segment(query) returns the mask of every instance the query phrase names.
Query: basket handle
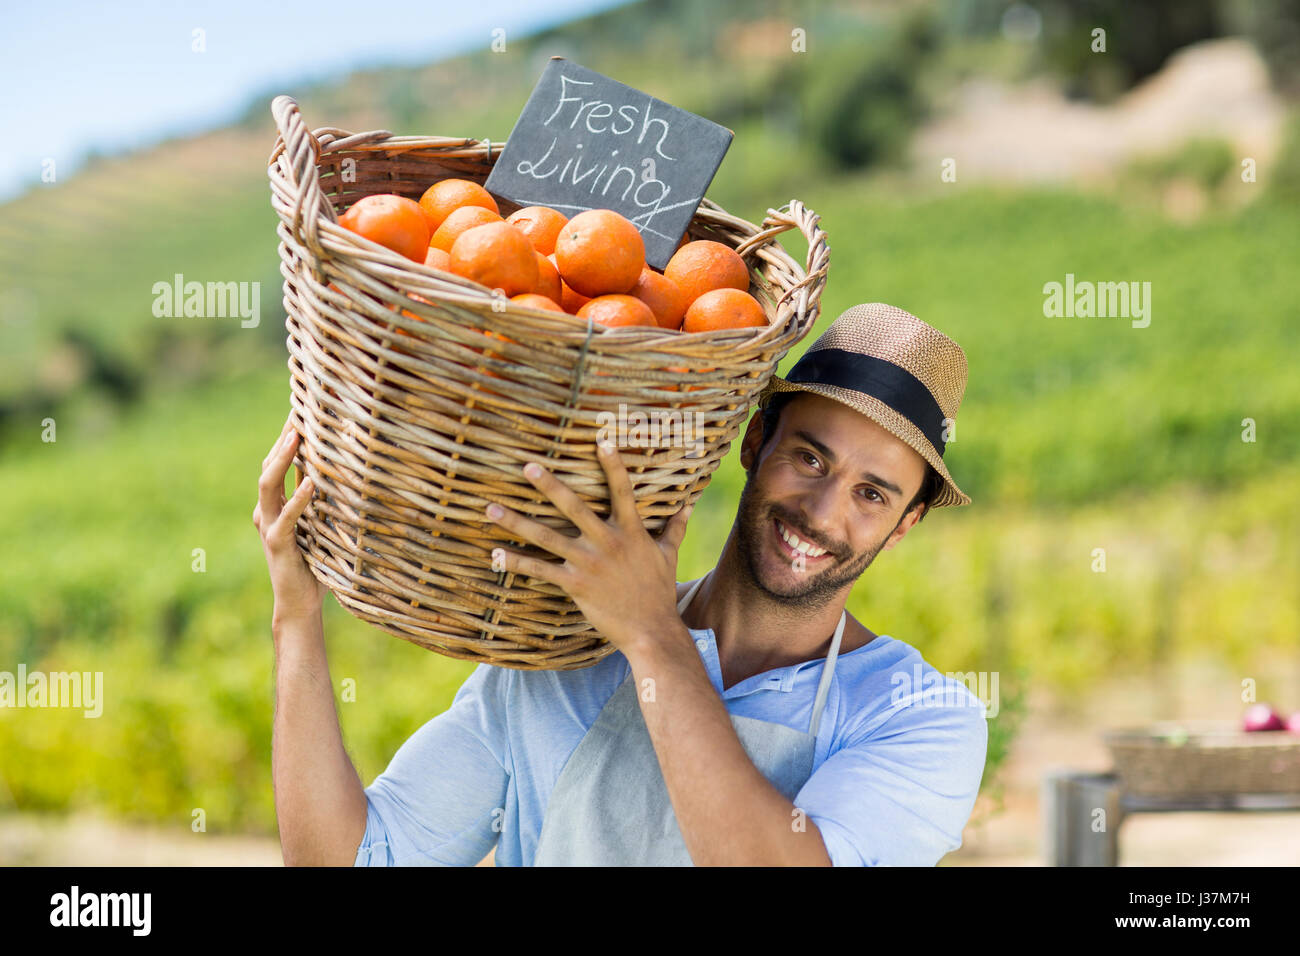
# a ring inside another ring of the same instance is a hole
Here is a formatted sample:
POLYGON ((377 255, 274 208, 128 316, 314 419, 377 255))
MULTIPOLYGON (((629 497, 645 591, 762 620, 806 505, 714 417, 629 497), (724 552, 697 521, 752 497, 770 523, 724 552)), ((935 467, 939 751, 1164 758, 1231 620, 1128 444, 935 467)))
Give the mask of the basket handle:
POLYGON ((798 200, 792 199, 779 209, 769 209, 759 232, 737 247, 737 252, 743 256, 753 248, 790 229, 798 229, 806 239, 808 246, 804 278, 789 289, 777 304, 778 309, 789 298, 797 295, 796 308, 800 336, 806 333, 807 327, 815 317, 808 314, 808 304, 810 297, 817 302, 826 283, 829 265, 829 249, 826 232, 820 227, 820 216, 798 200))
POLYGON ((269 165, 275 163, 282 153, 287 154, 288 161, 280 163, 287 176, 293 197, 291 229, 318 258, 324 255, 318 233, 318 225, 322 216, 334 218, 333 208, 321 189, 318 164, 322 145, 307 127, 301 116, 297 102, 291 96, 279 95, 272 100, 271 109, 279 134, 279 138, 269 160, 269 165))

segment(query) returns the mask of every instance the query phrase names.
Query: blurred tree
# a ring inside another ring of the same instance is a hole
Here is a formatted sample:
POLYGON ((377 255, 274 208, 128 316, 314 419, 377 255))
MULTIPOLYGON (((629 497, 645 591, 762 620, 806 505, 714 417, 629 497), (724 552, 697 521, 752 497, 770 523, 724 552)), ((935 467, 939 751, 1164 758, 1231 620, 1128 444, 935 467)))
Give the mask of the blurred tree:
POLYGON ((1229 32, 1245 34, 1258 46, 1269 67, 1273 83, 1282 92, 1292 97, 1300 96, 1300 0, 1223 0, 1223 13, 1229 32))
POLYGON ((1285 128, 1283 143, 1273 164, 1273 169, 1267 172, 1268 180, 1269 198, 1275 201, 1300 206, 1300 111, 1292 113, 1285 128))
POLYGON ((1171 53, 1191 43, 1224 35, 1227 0, 1149 0, 1140 4, 1121 0, 1040 0, 1036 2, 1010 4, 1003 0, 947 0, 939 6, 946 29, 958 35, 990 35, 1004 32, 1008 27, 1008 14, 1012 8, 1029 8, 1041 14, 1040 67, 1060 76, 1067 95, 1102 102, 1111 100, 1137 82, 1159 70, 1171 53), (1094 52, 1093 30, 1104 30, 1105 52, 1094 52))
POLYGON ((852 169, 895 160, 901 156, 917 122, 926 114, 925 102, 917 83, 923 64, 939 44, 939 31, 930 9, 919 8, 901 19, 894 28, 866 37, 862 35, 836 37, 812 59, 798 56, 776 76, 775 84, 794 92, 801 104, 800 128, 839 169, 852 169))
POLYGON ((1044 4, 1045 48, 1049 66, 1063 75, 1066 95, 1106 102, 1158 70, 1172 53, 1192 43, 1224 34, 1219 0, 1155 0, 1139 4, 1116 0, 1065 0, 1055 4, 1044 4), (1098 28, 1105 30, 1105 52, 1093 52, 1093 31, 1098 28))

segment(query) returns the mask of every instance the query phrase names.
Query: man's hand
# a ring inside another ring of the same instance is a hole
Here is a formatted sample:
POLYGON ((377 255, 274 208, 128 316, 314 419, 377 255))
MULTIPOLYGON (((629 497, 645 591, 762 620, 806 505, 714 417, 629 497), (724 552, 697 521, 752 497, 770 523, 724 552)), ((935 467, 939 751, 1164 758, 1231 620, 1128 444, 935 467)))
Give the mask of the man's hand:
POLYGON ((298 445, 299 435, 292 427, 291 412, 278 441, 263 462, 263 469, 258 486, 259 500, 253 511, 253 522, 261 537, 270 575, 274 598, 274 616, 276 620, 309 619, 319 615, 327 588, 314 577, 296 543, 295 530, 297 520, 311 499, 313 491, 311 478, 304 478, 286 503, 284 479, 298 445))
POLYGON ((610 489, 611 517, 603 521, 572 490, 535 461, 525 466, 523 475, 579 529, 580 536, 571 537, 494 503, 486 509, 487 517, 517 536, 563 559, 562 565, 498 549, 493 552, 507 570, 555 584, 568 594, 594 628, 626 655, 667 627, 680 624, 675 595, 678 552, 692 507, 686 505, 668 521, 657 540, 646 531, 637 512, 632 484, 615 446, 607 442, 598 446, 598 455, 610 489))

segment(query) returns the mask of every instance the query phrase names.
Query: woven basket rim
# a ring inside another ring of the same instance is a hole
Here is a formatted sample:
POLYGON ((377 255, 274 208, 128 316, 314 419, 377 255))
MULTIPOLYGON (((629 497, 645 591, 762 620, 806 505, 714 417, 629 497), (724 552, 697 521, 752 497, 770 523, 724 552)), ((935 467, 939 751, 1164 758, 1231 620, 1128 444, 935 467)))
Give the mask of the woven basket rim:
MULTIPOLYGON (((770 306, 759 300, 771 320, 764 328, 687 332, 646 327, 598 328, 590 334, 592 340, 612 338, 631 346, 644 342, 681 340, 696 344, 760 347, 775 344, 781 357, 810 331, 814 321, 800 321, 800 313, 815 320, 818 309, 808 301, 818 299, 826 277, 826 255, 817 256, 816 245, 826 246, 818 216, 793 199, 776 208, 769 208, 763 222, 757 224, 727 212, 719 203, 703 196, 688 229, 699 219, 716 219, 756 231, 736 248, 755 274, 760 270, 754 259, 782 256, 800 279, 770 306), (809 243, 808 263, 801 264, 772 239, 791 228, 803 230, 809 243), (819 269, 811 269, 815 259, 822 263, 819 269), (782 221, 786 209, 792 213, 782 221)), ((498 300, 491 290, 472 281, 413 261, 340 225, 332 203, 320 194, 312 233, 323 247, 376 273, 385 273, 399 287, 416 275, 438 283, 430 291, 455 303, 459 299, 469 310, 498 300)), ((506 144, 463 137, 395 135, 385 129, 356 133, 333 127, 320 127, 305 133, 317 171, 308 177, 310 189, 320 193, 319 164, 331 154, 348 150, 398 154, 421 150, 483 149, 482 166, 491 168, 506 144)), ((590 323, 567 313, 547 313, 506 300, 497 314, 520 314, 536 321, 541 314, 556 325, 556 332, 587 336, 590 323)), ((299 197, 298 186, 287 178, 281 165, 289 148, 282 128, 268 161, 274 204, 278 185, 287 197, 299 197)), ((288 114, 301 124, 296 102, 289 96, 277 96, 271 107, 280 122, 288 114)))

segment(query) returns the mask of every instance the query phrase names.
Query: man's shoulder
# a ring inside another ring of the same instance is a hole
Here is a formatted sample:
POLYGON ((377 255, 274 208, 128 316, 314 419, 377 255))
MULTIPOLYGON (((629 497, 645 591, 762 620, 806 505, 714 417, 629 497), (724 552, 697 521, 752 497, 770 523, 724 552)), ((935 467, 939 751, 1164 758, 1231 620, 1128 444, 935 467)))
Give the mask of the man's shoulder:
MULTIPOLYGON (((900 651, 889 676, 890 688, 890 714, 905 715, 904 721, 910 723, 920 722, 930 725, 940 724, 952 727, 963 725, 969 728, 983 728, 991 706, 986 702, 990 696, 989 675, 982 673, 943 672, 926 660, 919 650, 900 641, 895 641, 900 651)), ((995 674, 990 694, 997 695, 997 682, 995 674)))
MULTIPOLYGON (((917 648, 893 636, 881 634, 865 644, 866 650, 847 659, 843 677, 853 685, 855 699, 871 703, 861 710, 858 730, 870 736, 888 724, 894 727, 928 725, 983 725, 989 693, 989 674, 944 673, 927 661, 917 648)), ((996 698, 997 689, 995 675, 991 693, 996 698)))

